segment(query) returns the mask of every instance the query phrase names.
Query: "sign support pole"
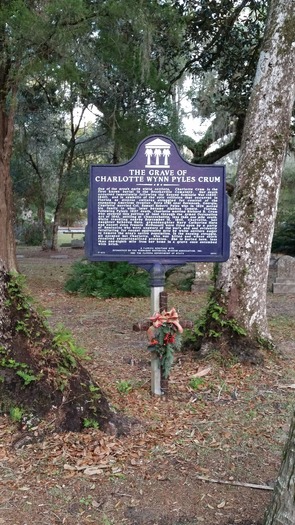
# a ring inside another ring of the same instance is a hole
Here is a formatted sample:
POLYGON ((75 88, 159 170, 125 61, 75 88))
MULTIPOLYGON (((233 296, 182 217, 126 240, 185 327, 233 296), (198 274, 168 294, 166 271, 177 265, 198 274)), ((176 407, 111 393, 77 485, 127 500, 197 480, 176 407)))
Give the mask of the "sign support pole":
MULTIPOLYGON (((151 315, 157 312, 160 312, 160 293, 164 291, 165 277, 165 267, 160 263, 154 263, 150 271, 151 299, 151 315)), ((160 361, 156 353, 152 351, 151 356, 151 391, 153 395, 162 395, 163 393, 161 389, 161 368, 160 361)))

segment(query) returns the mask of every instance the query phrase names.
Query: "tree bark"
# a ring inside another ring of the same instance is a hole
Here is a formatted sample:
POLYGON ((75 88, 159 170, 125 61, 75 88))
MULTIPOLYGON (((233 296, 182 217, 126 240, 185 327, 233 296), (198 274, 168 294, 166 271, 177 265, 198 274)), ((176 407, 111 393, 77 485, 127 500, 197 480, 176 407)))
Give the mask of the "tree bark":
POLYGON ((231 235, 231 252, 230 259, 222 265, 217 280, 216 289, 218 300, 225 309, 227 318, 236 320, 247 332, 251 339, 271 339, 266 316, 266 300, 268 268, 281 179, 290 130, 290 123, 294 100, 295 70, 294 28, 295 24, 293 0, 273 0, 270 4, 268 19, 243 134, 236 186, 233 197, 232 213, 234 220, 231 235))
MULTIPOLYGON (((15 244, 15 238, 13 224, 13 208, 12 185, 10 174, 10 163, 13 139, 14 116, 16 100, 15 99, 15 93, 11 93, 11 101, 8 110, 2 96, 0 100, 0 189, 1 187, 0 196, 0 258, 5 262, 7 270, 16 270, 17 266, 15 244)), ((0 90, 5 87, 0 85, 0 90)))
POLYGON ((280 471, 274 490, 272 501, 266 513, 265 518, 264 525, 294 525, 295 521, 295 412, 294 412, 287 441, 285 445, 280 471))

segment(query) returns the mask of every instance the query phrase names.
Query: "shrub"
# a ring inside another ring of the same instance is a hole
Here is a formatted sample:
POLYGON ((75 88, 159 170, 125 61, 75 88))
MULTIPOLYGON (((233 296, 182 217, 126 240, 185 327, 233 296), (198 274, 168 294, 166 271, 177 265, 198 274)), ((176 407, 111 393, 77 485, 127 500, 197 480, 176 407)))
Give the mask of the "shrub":
MULTIPOLYGON (((36 222, 28 222, 23 225, 22 228, 19 228, 18 236, 20 241, 29 246, 41 246, 43 238, 42 235, 42 227, 40 223, 36 222)), ((51 236, 51 225, 47 225, 46 229, 48 238, 51 236)))
POLYGON ((182 291, 191 291, 192 286, 195 278, 195 265, 196 264, 192 263, 187 264, 170 268, 166 273, 166 285, 168 288, 175 289, 182 291))
POLYGON ((272 253, 282 253, 288 255, 295 256, 295 216, 291 216, 289 220, 280 224, 276 229, 273 237, 272 246, 272 253))
POLYGON ((65 285, 65 289, 67 292, 80 294, 84 296, 92 296, 100 298, 138 297, 140 296, 144 297, 150 295, 149 281, 149 277, 147 272, 125 262, 88 262, 84 260, 74 263, 68 279, 65 285))

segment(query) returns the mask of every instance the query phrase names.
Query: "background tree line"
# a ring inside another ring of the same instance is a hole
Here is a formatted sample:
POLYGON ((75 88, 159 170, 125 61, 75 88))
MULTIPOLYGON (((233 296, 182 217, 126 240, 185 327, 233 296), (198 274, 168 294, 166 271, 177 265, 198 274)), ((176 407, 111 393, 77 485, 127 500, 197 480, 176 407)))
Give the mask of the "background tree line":
MULTIPOLYGON (((13 21, 10 38, 21 39, 12 31, 23 31, 32 20, 37 29, 35 41, 31 37, 19 59, 22 65, 28 60, 22 79, 17 85, 14 150, 11 168, 14 184, 14 198, 17 210, 33 210, 42 239, 43 248, 57 249, 57 227, 61 220, 73 216, 87 206, 88 167, 91 162, 122 162, 131 157, 140 140, 152 133, 164 133, 176 140, 190 160, 197 163, 214 163, 240 148, 243 127, 265 23, 267 1, 245 1, 213 2, 142 1, 136 8, 133 2, 102 1, 102 3, 74 1, 65 6, 62 15, 53 6, 48 11, 45 5, 25 2, 3 3, 2 14, 11 19, 18 13, 18 25, 13 21), (197 131, 200 121, 207 121, 207 129, 198 140, 185 133, 185 106, 182 99, 190 101, 197 131), (56 27, 56 35, 47 35, 52 22, 56 27), (91 110, 91 122, 87 122, 91 110)), ((9 65, 11 73, 15 64, 13 60, 9 65)))

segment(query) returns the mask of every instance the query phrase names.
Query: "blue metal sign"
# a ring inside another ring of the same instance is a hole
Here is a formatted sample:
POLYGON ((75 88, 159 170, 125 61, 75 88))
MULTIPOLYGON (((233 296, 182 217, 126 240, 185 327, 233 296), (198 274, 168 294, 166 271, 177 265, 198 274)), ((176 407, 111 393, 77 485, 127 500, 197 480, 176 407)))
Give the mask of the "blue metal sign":
POLYGON ((92 165, 90 175, 90 187, 88 209, 88 223, 86 231, 86 253, 89 260, 96 261, 126 261, 140 265, 151 265, 158 263, 165 265, 176 265, 188 262, 214 262, 227 260, 229 256, 229 235, 226 187, 225 186, 225 168, 221 165, 194 165, 183 159, 173 141, 166 136, 154 135, 142 141, 132 159, 126 163, 117 165, 92 165))

